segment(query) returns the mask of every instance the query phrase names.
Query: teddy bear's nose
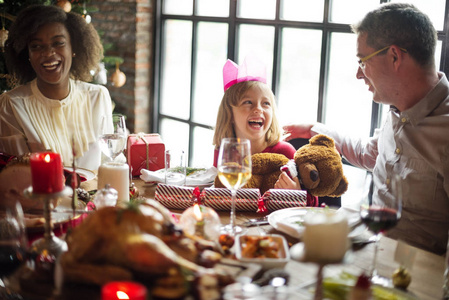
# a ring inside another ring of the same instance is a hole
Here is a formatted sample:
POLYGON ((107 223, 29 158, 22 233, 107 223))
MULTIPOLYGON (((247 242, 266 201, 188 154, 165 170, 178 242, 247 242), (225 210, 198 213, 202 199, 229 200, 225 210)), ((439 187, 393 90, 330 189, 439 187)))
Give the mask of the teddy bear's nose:
POLYGON ((316 181, 319 179, 319 175, 317 170, 314 170, 310 171, 310 179, 315 182, 316 181))

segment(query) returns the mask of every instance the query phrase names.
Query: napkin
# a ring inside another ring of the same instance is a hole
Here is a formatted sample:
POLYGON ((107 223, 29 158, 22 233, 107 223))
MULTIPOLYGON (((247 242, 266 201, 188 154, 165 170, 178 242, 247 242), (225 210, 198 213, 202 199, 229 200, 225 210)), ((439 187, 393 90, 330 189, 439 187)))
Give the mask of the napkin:
MULTIPOLYGON (((217 175, 217 168, 212 167, 203 171, 198 171, 186 177, 186 185, 189 186, 202 185, 207 184, 211 184, 214 180, 217 175)), ((165 170, 163 169, 156 171, 150 171, 145 169, 141 169, 141 173, 140 177, 143 181, 147 182, 164 183, 165 181, 165 173, 164 175, 165 170)))

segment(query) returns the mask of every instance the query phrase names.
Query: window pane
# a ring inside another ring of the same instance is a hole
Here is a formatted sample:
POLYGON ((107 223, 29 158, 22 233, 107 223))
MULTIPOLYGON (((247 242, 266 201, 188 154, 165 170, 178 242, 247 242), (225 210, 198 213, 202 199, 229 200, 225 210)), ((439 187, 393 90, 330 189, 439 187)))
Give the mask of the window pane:
POLYGON ((284 28, 282 32, 281 61, 279 93, 277 94, 279 106, 279 119, 282 124, 292 123, 317 122, 317 112, 319 81, 321 46, 322 32, 318 30, 308 30, 302 29, 284 28))
POLYGON ((190 100, 191 58, 192 22, 188 21, 172 20, 165 21, 165 29, 162 38, 165 43, 164 48, 164 53, 162 63, 162 74, 161 101, 160 105, 161 109, 161 113, 188 120, 190 113, 190 100))
POLYGON ((229 15, 229 0, 197 0, 196 3, 197 3, 197 7, 196 14, 202 16, 207 16, 228 17, 229 15))
POLYGON ((409 0, 405 1, 401 0, 393 0, 390 2, 396 2, 409 3, 414 5, 423 12, 428 15, 432 22, 435 28, 440 31, 443 30, 444 24, 444 17, 446 1, 444 0, 409 0))
POLYGON ((348 33, 332 33, 331 39, 329 70, 325 110, 324 113, 326 123, 338 131, 347 132, 357 136, 368 137, 370 130, 371 110, 372 104, 372 93, 368 89, 363 80, 356 80, 356 74, 358 66, 356 58, 356 35, 348 33))
POLYGON ((192 15, 193 13, 193 0, 163 0, 163 12, 164 14, 185 15, 192 15))
POLYGON ((201 127, 195 127, 193 135, 193 153, 192 162, 189 166, 196 167, 210 167, 213 165, 214 147, 212 144, 213 136, 213 130, 206 129, 201 127))
POLYGON ((364 17, 367 12, 372 10, 378 7, 380 2, 379 0, 363 0, 363 6, 360 0, 330 0, 331 5, 330 16, 329 18, 331 22, 336 23, 352 24, 358 22, 364 17))
POLYGON ((180 122, 165 118, 161 119, 160 132, 161 137, 165 145, 166 150, 184 150, 188 158, 189 140, 189 127, 187 123, 180 122))
POLYGON ((436 69, 439 70, 440 70, 441 57, 442 47, 442 41, 438 40, 436 46, 435 57, 436 69))
POLYGON ((271 19, 271 20, 275 19, 276 9, 276 0, 238 0, 237 5, 237 16, 242 18, 265 19, 271 19))
POLYGON ((360 206, 360 202, 361 196, 364 191, 364 183, 366 175, 366 170, 356 167, 344 164, 343 167, 343 172, 347 179, 350 184, 347 191, 341 196, 342 207, 350 207, 354 209, 359 210, 360 206))
POLYGON ((193 101, 193 117, 194 121, 209 125, 214 126, 216 122, 216 115, 223 93, 223 87, 222 70, 227 58, 227 36, 228 25, 225 23, 218 23, 200 22, 198 25, 198 34, 197 43, 195 83, 193 101))
POLYGON ((272 71, 273 60, 274 38, 274 27, 270 26, 250 25, 239 25, 239 32, 238 43, 239 47, 238 52, 238 62, 235 63, 239 64, 242 63, 244 59, 247 55, 254 55, 260 60, 265 63, 267 70, 267 83, 271 85, 272 71))
POLYGON ((323 21, 324 9, 324 0, 316 0, 312 1, 306 0, 281 0, 281 7, 280 18, 284 20, 298 21, 321 22, 323 21))

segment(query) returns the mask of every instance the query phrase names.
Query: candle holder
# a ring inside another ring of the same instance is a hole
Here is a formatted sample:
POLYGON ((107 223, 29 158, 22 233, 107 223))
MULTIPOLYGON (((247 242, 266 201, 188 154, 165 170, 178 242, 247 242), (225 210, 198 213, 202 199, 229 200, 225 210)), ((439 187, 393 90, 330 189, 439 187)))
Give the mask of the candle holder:
POLYGON ((308 213, 305 217, 304 222, 305 229, 302 239, 304 243, 298 243, 292 246, 290 250, 290 254, 292 259, 297 261, 314 263, 318 265, 317 277, 314 300, 319 300, 323 299, 323 292, 322 288, 323 278, 323 270, 326 265, 333 264, 343 264, 348 263, 351 259, 351 251, 349 248, 348 231, 348 222, 344 214, 331 210, 323 210, 308 213))
POLYGON ((217 241, 220 233, 220 229, 221 223, 218 214, 211 208, 201 205, 195 204, 195 205, 186 209, 182 214, 180 218, 180 224, 183 230, 186 234, 199 236, 204 239, 213 241, 217 241))
POLYGON ((33 242, 30 248, 30 254, 36 264, 36 271, 43 271, 49 275, 52 273, 56 260, 62 252, 67 251, 67 245, 65 241, 55 236, 52 229, 51 220, 51 210, 50 206, 52 200, 58 201, 61 197, 68 197, 72 194, 72 189, 66 186, 62 191, 54 193, 34 193, 31 185, 30 187, 24 190, 24 195, 29 198, 38 201, 43 201, 43 213, 45 221, 44 226, 44 236, 41 238, 33 242))

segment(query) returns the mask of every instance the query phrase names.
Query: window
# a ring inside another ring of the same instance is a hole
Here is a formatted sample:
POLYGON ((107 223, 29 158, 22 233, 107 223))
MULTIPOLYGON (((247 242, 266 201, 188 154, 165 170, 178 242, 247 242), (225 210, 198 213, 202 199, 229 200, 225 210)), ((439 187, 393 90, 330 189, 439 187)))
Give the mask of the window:
MULTIPOLYGON (((185 148, 189 154, 189 166, 211 166, 213 158, 212 136, 219 104, 223 95, 222 69, 227 57, 240 64, 248 53, 253 53, 267 64, 268 80, 277 98, 279 119, 283 124, 292 123, 320 121, 332 126, 338 130, 367 137, 382 122, 383 108, 371 101, 371 94, 362 81, 356 79, 356 35, 351 33, 350 25, 358 20, 368 11, 378 6, 383 0, 365 0, 361 6, 359 0, 213 0, 158 0, 156 10, 155 77, 155 113, 153 119, 153 130, 160 132, 167 148, 185 148)), ((448 0, 408 0, 430 16, 439 34, 436 61, 439 68, 449 74, 449 51, 441 51, 448 48, 448 0)), ((362 177, 357 171, 349 170, 354 179, 362 177)))

